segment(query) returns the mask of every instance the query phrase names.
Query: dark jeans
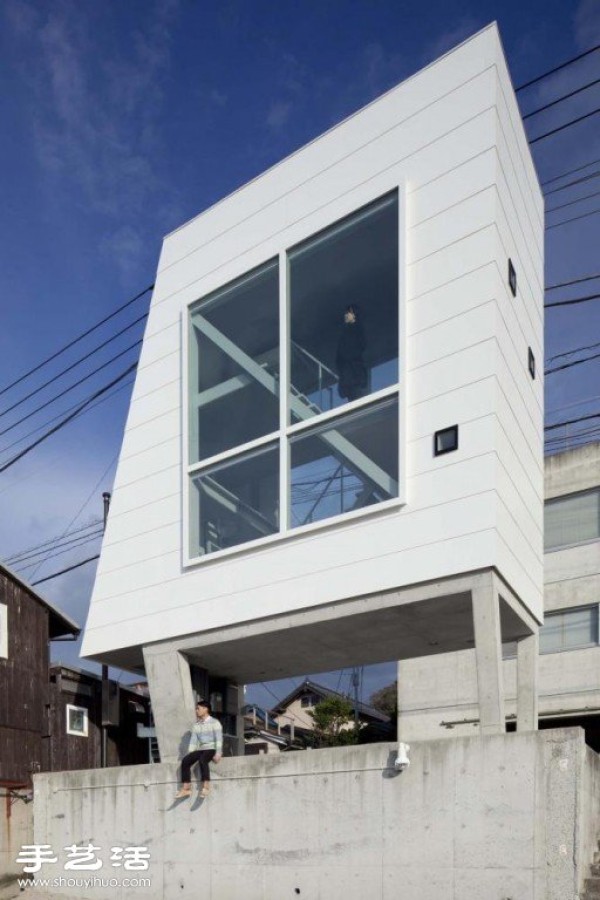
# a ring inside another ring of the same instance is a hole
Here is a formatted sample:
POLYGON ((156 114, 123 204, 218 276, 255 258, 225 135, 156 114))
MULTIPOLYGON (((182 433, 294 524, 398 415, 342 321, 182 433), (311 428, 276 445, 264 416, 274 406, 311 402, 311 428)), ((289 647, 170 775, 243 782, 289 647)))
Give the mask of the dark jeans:
POLYGON ((200 767, 201 781, 210 781, 209 763, 213 758, 216 752, 213 748, 206 750, 200 750, 189 753, 182 759, 181 770, 181 777, 182 783, 190 783, 191 779, 190 772, 192 766, 199 762, 200 767))

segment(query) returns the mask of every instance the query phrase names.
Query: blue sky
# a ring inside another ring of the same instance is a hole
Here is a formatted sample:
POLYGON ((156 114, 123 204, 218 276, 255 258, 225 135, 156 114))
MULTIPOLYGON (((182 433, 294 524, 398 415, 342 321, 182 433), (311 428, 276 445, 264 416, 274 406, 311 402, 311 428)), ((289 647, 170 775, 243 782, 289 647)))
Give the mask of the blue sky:
MULTIPOLYGON (((154 279, 162 236, 495 19, 499 24, 514 83, 520 84, 600 41, 600 4, 595 0, 526 0, 515 2, 431 0, 427 5, 385 0, 272 0, 157 0, 52 0, 4 0, 0 7, 0 169, 3 173, 0 225, 0 294, 3 303, 0 336, 0 389, 147 285, 154 279)), ((0 476, 0 556, 4 558, 101 516, 100 491, 110 489, 131 387, 127 386, 0 476)), ((547 232, 547 285, 599 271, 600 216, 592 216, 547 232)), ((594 118, 535 145, 534 156, 542 180, 600 157, 600 126, 594 118)), ((547 405, 551 421, 598 409, 598 361, 548 377, 547 405)), ((547 313, 547 357, 591 342, 600 329, 598 302, 547 313)), ((7 446, 85 396, 135 360, 135 349, 54 405, 0 436, 0 461, 25 444, 7 446)), ((524 113, 600 75, 600 53, 519 94, 524 113)), ((83 625, 94 572, 93 564, 42 586, 44 593, 83 625)), ((532 137, 599 106, 599 86, 528 121, 532 137)), ((34 408, 32 399, 4 417, 2 411, 59 370, 57 363, 0 398, 0 432, 34 408)), ((144 301, 59 360, 64 365, 146 309, 144 301)), ((95 552, 93 544, 22 572, 34 580, 95 552)), ((139 325, 93 359, 97 366, 140 336, 139 325)), ((392 665, 366 674, 364 696, 395 673, 392 665)), ((549 216, 548 223, 598 208, 594 198, 549 216)), ((549 207, 592 192, 596 181, 552 196, 549 207)), ((74 661, 75 647, 57 644, 53 656, 74 661)), ((553 293, 548 300, 578 295, 572 290, 553 293)), ((35 399, 36 406, 57 389, 49 388, 35 399)), ((263 690, 255 696, 268 705, 273 699, 263 690)), ((288 683, 273 688, 279 697, 291 687, 288 683)))

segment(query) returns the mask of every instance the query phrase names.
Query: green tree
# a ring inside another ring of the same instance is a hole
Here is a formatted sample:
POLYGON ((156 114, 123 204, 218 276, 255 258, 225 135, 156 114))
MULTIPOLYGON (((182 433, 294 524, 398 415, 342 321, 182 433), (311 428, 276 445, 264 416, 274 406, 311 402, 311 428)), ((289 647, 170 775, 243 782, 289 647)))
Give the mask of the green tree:
POLYGON ((397 716, 397 681, 394 681, 372 694, 370 698, 370 704, 381 712, 385 713, 393 719, 397 716))
POLYGON ((358 731, 354 725, 347 727, 352 721, 353 713, 353 707, 349 700, 342 697, 327 697, 318 703, 309 713, 315 724, 315 734, 317 745, 323 747, 345 745, 357 743, 358 737, 358 731))

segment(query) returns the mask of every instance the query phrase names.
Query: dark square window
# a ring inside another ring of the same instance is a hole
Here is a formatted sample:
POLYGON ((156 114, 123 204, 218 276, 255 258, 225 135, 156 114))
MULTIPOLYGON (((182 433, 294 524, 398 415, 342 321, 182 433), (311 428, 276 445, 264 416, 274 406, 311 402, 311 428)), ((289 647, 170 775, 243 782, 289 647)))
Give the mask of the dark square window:
POLYGON ((529 346, 528 351, 528 369, 532 379, 535 379, 536 370, 535 367, 535 358, 532 350, 529 346))
POLYGON ((438 456, 458 449, 458 424, 451 427, 437 431, 434 436, 434 455, 438 456))
POLYGON ((508 264, 508 280, 509 284, 513 297, 516 297, 517 291, 517 278, 516 271, 513 264, 511 259, 509 257, 508 264))

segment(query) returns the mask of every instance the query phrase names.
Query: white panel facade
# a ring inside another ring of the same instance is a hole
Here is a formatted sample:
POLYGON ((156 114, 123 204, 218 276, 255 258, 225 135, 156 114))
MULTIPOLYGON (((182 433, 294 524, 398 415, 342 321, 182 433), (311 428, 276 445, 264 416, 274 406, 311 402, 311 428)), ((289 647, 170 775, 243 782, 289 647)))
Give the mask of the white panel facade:
POLYGON ((484 568, 497 567, 532 615, 541 620, 542 384, 539 373, 532 382, 527 370, 527 347, 531 347, 542 370, 542 202, 495 26, 478 35, 186 225, 165 238, 115 483, 112 504, 84 639, 83 655, 100 657, 112 651, 484 568), (392 191, 398 191, 400 227, 400 469, 398 499, 200 558, 190 558, 188 528, 188 321, 192 304, 266 262, 279 257, 281 274, 287 250, 392 191), (459 450, 437 458, 432 453, 434 431, 459 424, 459 450), (514 299, 506 282, 509 255, 517 270, 518 292, 514 299))

